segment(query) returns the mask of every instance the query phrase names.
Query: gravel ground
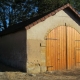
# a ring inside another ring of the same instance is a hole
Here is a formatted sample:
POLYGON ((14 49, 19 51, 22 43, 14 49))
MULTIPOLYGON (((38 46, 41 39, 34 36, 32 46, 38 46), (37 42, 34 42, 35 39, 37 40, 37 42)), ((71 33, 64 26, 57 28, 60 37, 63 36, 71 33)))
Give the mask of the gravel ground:
POLYGON ((48 72, 36 74, 29 74, 21 72, 0 72, 0 80, 80 80, 80 70, 75 70, 73 71, 65 71, 59 72, 61 71, 52 72, 48 72))
POLYGON ((36 74, 30 74, 22 72, 16 71, 16 70, 4 65, 0 64, 0 72, 1 70, 0 75, 0 80, 80 80, 80 69, 71 70, 69 71, 70 70, 66 71, 58 71, 48 72, 36 74), (8 69, 8 71, 5 70, 8 69))

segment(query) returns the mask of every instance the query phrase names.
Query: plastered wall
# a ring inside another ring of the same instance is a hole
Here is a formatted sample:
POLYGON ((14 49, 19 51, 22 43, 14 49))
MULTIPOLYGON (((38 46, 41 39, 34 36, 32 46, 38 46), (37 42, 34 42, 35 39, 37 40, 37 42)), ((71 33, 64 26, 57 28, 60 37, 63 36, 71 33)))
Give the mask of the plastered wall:
POLYGON ((22 71, 26 71, 26 64, 27 60, 26 47, 26 32, 27 31, 23 30, 21 31, 20 31, 13 33, 0 37, 0 62, 2 62, 7 65, 10 66, 11 66, 17 69, 22 71))
POLYGON ((67 11, 67 13, 64 11, 62 10, 60 11, 54 15, 48 18, 44 21, 39 23, 27 30, 26 29, 27 38, 26 36, 27 40, 27 59, 28 57, 27 64, 27 72, 30 73, 36 73, 43 72, 47 71, 46 64, 46 41, 45 39, 49 32, 53 29, 60 26, 66 26, 64 25, 69 26, 75 28, 79 33, 80 31, 80 23, 79 23, 80 21, 77 22, 77 20, 73 14, 67 11), (72 14, 71 18, 70 15, 70 14, 72 14))

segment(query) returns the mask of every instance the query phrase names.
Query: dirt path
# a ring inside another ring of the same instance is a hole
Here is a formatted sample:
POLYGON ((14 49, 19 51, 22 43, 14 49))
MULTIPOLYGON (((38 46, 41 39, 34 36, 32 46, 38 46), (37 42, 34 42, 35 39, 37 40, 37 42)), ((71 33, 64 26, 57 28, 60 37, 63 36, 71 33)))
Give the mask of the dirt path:
POLYGON ((0 62, 0 80, 80 80, 80 69, 77 69, 69 71, 63 71, 59 72, 61 71, 52 72, 48 72, 36 74, 29 74, 17 71, 16 70, 16 69, 10 67, 2 64, 0 62), (7 72, 6 70, 7 68, 7 72))
POLYGON ((61 71, 52 72, 48 72, 36 74, 30 74, 19 72, 0 72, 0 80, 80 80, 80 70, 75 70, 73 71, 67 71, 59 72, 61 71))

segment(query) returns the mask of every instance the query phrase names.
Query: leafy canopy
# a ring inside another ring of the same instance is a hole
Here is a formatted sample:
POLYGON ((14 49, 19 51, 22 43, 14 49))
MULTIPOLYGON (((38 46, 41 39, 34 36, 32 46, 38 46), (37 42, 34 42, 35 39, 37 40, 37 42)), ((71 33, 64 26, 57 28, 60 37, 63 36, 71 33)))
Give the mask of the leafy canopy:
POLYGON ((66 4, 66 3, 70 3, 79 13, 80 11, 80 0, 0 0, 0 29, 3 30, 7 28, 7 27, 12 25, 15 24, 16 24, 23 21, 31 18, 32 17, 46 13, 52 10, 54 10, 66 4))

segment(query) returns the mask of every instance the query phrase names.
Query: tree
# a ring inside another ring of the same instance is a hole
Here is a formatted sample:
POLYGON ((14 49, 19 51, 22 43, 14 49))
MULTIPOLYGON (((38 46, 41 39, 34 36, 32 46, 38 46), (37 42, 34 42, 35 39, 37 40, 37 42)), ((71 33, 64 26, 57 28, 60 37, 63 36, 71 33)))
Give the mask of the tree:
POLYGON ((48 12, 52 10, 54 10, 63 5, 64 4, 66 4, 66 1, 62 0, 41 0, 37 3, 39 4, 38 7, 38 13, 41 14, 48 12))
POLYGON ((35 0, 5 0, 7 1, 3 0, 0 0, 0 28, 4 27, 5 30, 8 26, 14 25, 12 24, 16 24, 30 18, 31 16, 32 18, 32 14, 33 16, 35 12, 36 14, 35 7, 36 7, 35 4, 35 0))
POLYGON ((80 11, 80 0, 39 0, 38 3, 38 14, 42 14, 48 12, 52 10, 54 10, 68 3, 70 3, 79 13, 80 11))
POLYGON ((12 24, 16 24, 23 21, 31 18, 32 17, 46 13, 52 10, 54 10, 66 4, 66 3, 70 3, 79 13, 80 11, 80 0, 0 0, 0 29, 5 29, 9 26, 14 25, 12 24))
POLYGON ((74 8, 79 12, 80 12, 80 0, 74 0, 73 5, 74 8))
POLYGON ((6 6, 2 4, 6 2, 3 0, 1 0, 0 5, 0 29, 2 27, 6 28, 7 27, 6 24, 6 19, 7 17, 5 11, 6 13, 6 6))

